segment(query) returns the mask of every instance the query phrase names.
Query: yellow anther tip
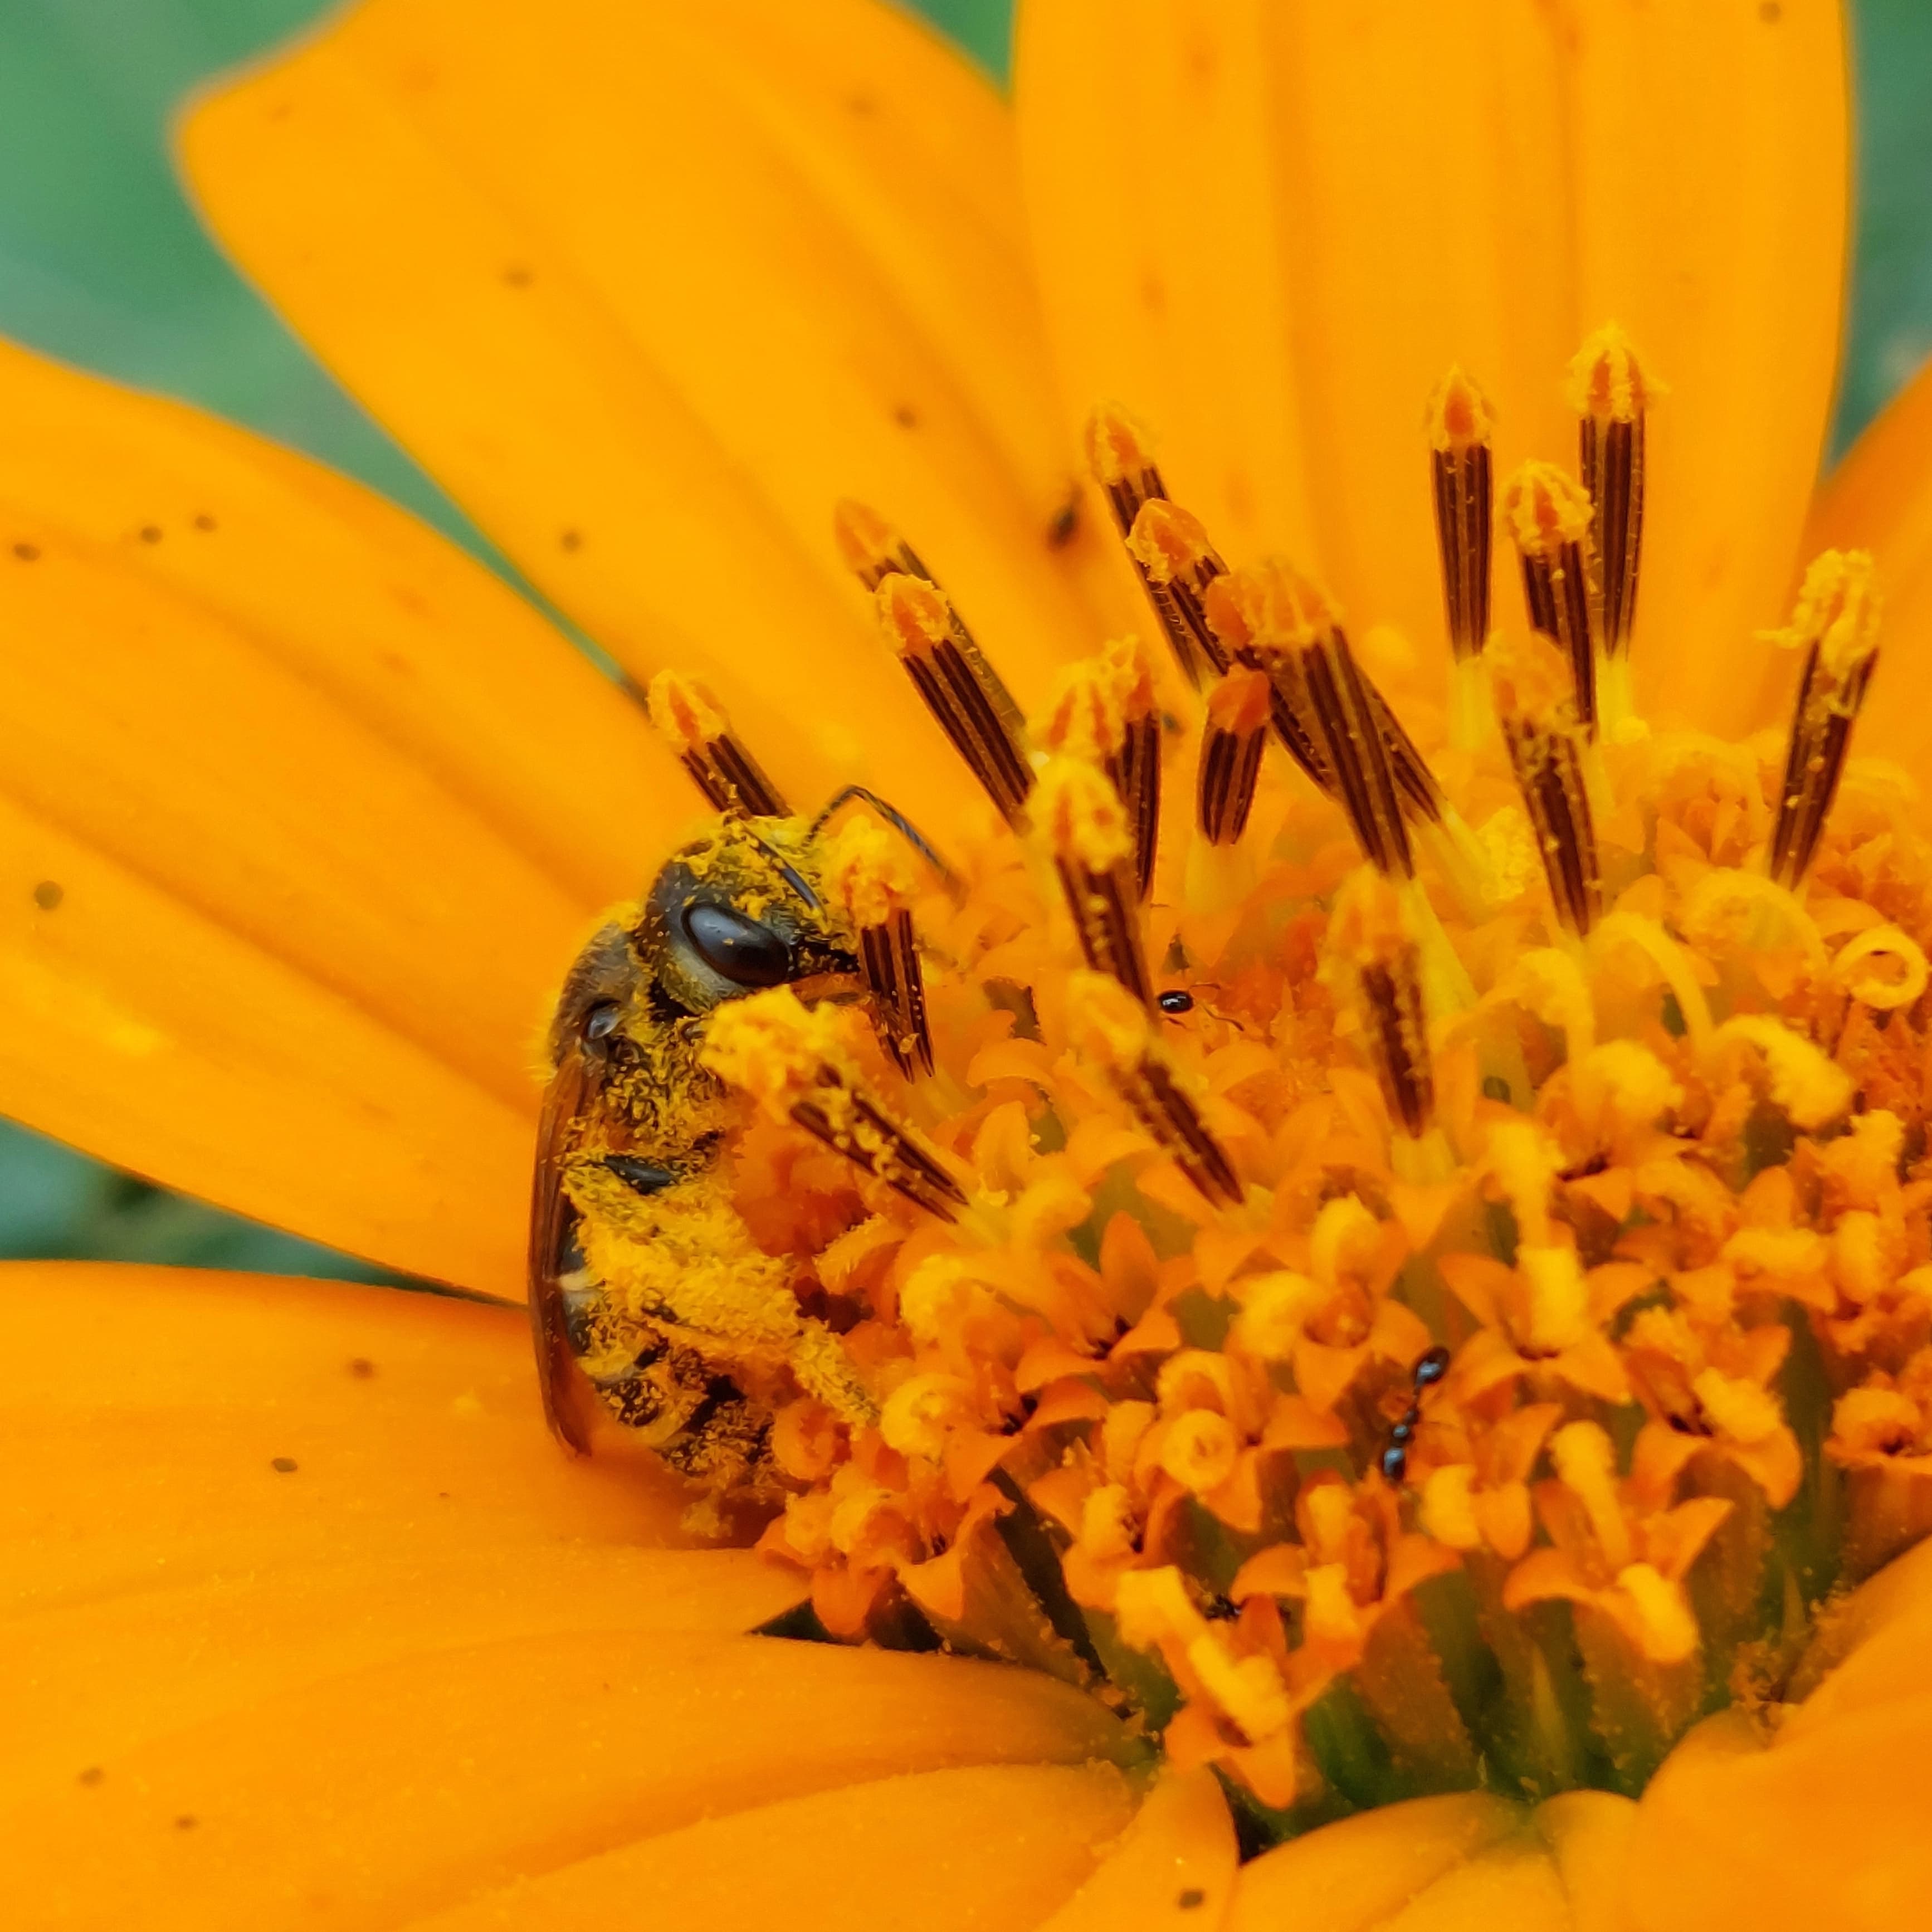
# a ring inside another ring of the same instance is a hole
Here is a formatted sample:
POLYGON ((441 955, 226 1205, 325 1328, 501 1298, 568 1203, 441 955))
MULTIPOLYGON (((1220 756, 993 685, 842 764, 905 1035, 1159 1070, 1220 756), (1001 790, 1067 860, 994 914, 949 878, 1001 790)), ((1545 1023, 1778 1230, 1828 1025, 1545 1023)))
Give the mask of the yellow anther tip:
POLYGON ((1456 366, 1453 365, 1430 399, 1425 423, 1432 446, 1440 452, 1460 451, 1490 442, 1493 432, 1493 417, 1483 392, 1456 366))
POLYGON ((1103 872, 1127 858, 1134 849, 1124 808, 1112 783, 1095 765, 1081 758, 1063 754, 1050 759, 1039 775, 1030 807, 1034 822, 1042 829, 1056 856, 1076 861, 1095 873, 1103 872))
POLYGON ((866 818, 854 818, 839 827, 828 842, 821 876, 825 890, 854 926, 861 928, 884 925, 910 897, 913 884, 910 867, 902 847, 878 823, 866 818))
POLYGON ((1152 1024, 1144 1006, 1112 976, 1080 969, 1070 975, 1066 994, 1070 1028, 1076 1048, 1088 1058, 1109 1068, 1130 1070, 1138 1066, 1147 1055, 1152 1024))
POLYGON ((1832 550, 1823 551, 1808 568, 1789 627, 1772 634, 1772 640, 1790 648, 1817 645, 1824 669, 1840 677, 1870 657, 1876 649, 1882 603, 1874 560, 1868 552, 1832 550))
POLYGON ((1154 710, 1156 700, 1154 660, 1138 635, 1132 633, 1108 641, 1102 647, 1102 656, 1112 669, 1124 715, 1130 722, 1145 718, 1154 710))
POLYGON ((1210 624, 1223 641, 1237 650, 1252 644, 1305 647, 1322 640, 1340 622, 1340 611, 1320 587, 1283 560, 1270 559, 1261 565, 1231 572, 1210 585, 1204 601, 1210 624))
POLYGON ((1264 729, 1270 716, 1272 686, 1264 672, 1236 668, 1224 676, 1208 695, 1207 710, 1210 727, 1220 732, 1246 736, 1264 729))
POLYGON ((1574 708, 1574 674, 1566 656, 1552 640, 1535 632, 1521 636, 1499 632, 1492 636, 1484 652, 1496 706, 1500 716, 1556 728, 1570 722, 1567 713, 1574 708))
POLYGON ((1558 465, 1534 459, 1523 464, 1511 477, 1503 493, 1502 509, 1518 548, 1526 555, 1548 557, 1564 544, 1581 543, 1588 533, 1592 515, 1590 499, 1580 485, 1558 465))
POLYGON ((1571 362, 1566 398, 1576 414, 1626 423, 1636 420, 1665 390, 1643 368, 1637 351, 1620 325, 1611 321, 1594 332, 1586 340, 1571 362))
POLYGON ((700 682, 679 671, 668 669, 652 676, 646 692, 648 712, 654 728, 679 752, 697 750, 729 735, 728 718, 713 697, 700 682))
POLYGON ((1165 498, 1154 498, 1142 505, 1126 542, 1129 550, 1155 584, 1165 585, 1197 567, 1213 554, 1213 545, 1204 527, 1194 514, 1165 498))
POLYGON ((898 532, 876 511, 856 500, 846 499, 836 504, 833 514, 833 536, 842 561, 848 568, 860 576, 895 564, 903 542, 898 532))
POLYGON ((1049 754, 1066 754, 1088 760, 1102 760, 1118 751, 1124 740, 1126 718, 1118 663, 1104 654, 1069 665, 1059 676, 1045 713, 1029 728, 1034 742, 1049 754))
POLYGON ((1088 421, 1085 439, 1087 460, 1094 480, 1104 488, 1134 478, 1153 466, 1151 442, 1143 429, 1120 404, 1105 402, 1096 407, 1088 421))
POLYGON ((944 593, 926 581, 896 572, 884 579, 876 592, 877 606, 886 638, 902 656, 913 656, 933 650, 952 635, 951 608, 944 593))
POLYGON ((1371 866, 1364 866, 1351 874, 1336 896, 1327 940, 1331 951, 1358 967, 1384 964, 1414 945, 1402 896, 1388 879, 1371 866))

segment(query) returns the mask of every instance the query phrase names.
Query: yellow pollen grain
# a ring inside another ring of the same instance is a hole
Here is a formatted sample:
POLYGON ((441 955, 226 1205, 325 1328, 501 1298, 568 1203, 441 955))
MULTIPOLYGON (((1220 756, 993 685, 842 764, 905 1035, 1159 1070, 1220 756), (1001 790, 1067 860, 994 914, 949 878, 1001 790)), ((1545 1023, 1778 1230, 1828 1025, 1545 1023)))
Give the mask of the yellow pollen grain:
POLYGON ((1452 366, 1430 400, 1424 425, 1431 446, 1439 452, 1462 451, 1492 440, 1494 420, 1486 399, 1480 388, 1457 366, 1452 366))
POLYGON ((1160 1462, 1165 1472, 1192 1493, 1201 1495, 1220 1487, 1233 1474, 1240 1448, 1240 1438, 1226 1418, 1209 1410, 1197 1409, 1184 1413, 1168 1424, 1160 1447, 1160 1462))
POLYGON ((1111 781, 1094 764, 1084 758, 1062 755, 1048 760, 1038 776, 1030 808, 1035 824, 1043 830, 1055 856, 1076 862, 1094 873, 1103 873, 1130 857, 1135 848, 1125 809, 1111 781))
POLYGON ((821 876, 824 890, 854 926, 860 928, 884 925, 911 896, 914 884, 910 864, 902 844, 874 820, 855 817, 841 826, 828 842, 821 876))
POLYGON ((1190 574, 1213 554, 1213 544, 1204 526, 1192 513, 1164 498, 1154 498, 1142 505, 1126 542, 1130 552, 1143 566, 1150 582, 1162 586, 1190 574))
POLYGON ((1153 465, 1152 446, 1148 434, 1124 408, 1115 403, 1104 403, 1096 407, 1087 424, 1085 450, 1090 475, 1103 488, 1137 476, 1153 465))
POLYGON ((1195 1640, 1187 1648, 1187 1658, 1207 1694, 1252 1744, 1284 1730, 1294 1713, 1278 1670, 1271 1658, 1257 1654, 1237 1659, 1227 1653, 1216 1634, 1211 1631, 1195 1640))
POLYGON ((1623 1130, 1650 1124, 1681 1104, 1684 1091, 1670 1070, 1653 1052, 1638 1042, 1618 1039, 1592 1048, 1574 1068, 1571 1089, 1580 1111, 1606 1125, 1623 1130))
POLYGON ((1700 1630, 1679 1586, 1664 1576, 1649 1563, 1640 1562, 1625 1565, 1618 1573, 1616 1585, 1634 1610, 1636 1638, 1644 1654, 1655 1664, 1679 1663, 1691 1656, 1699 1647, 1700 1630))
POLYGON ((1517 1264, 1528 1290, 1528 1324, 1526 1340, 1534 1349, 1552 1352, 1576 1345, 1593 1330, 1583 1273, 1575 1252, 1568 1247, 1522 1246, 1518 1249, 1517 1264))
POLYGON ((1122 714, 1131 723, 1148 717, 1156 708, 1154 659, 1138 634, 1131 633, 1108 640, 1102 647, 1101 656, 1111 670, 1122 714))
POLYGON ((889 1396, 880 1412, 879 1428, 887 1446, 902 1454, 920 1455, 936 1461, 943 1455, 951 1425, 970 1411, 970 1390, 958 1378, 938 1374, 922 1374, 910 1377, 889 1396))
POLYGON ((1327 939, 1330 950, 1358 968, 1386 965, 1414 947, 1415 944, 1403 897, 1390 880, 1371 866, 1364 866, 1351 873, 1337 894, 1327 939))
POLYGON ((1724 1435, 1745 1444, 1763 1442, 1783 1426, 1784 1415, 1777 1400, 1755 1384, 1725 1375, 1718 1370, 1707 1368, 1693 1378, 1692 1388, 1707 1417, 1724 1435))
POLYGON ((681 672, 667 670, 652 676, 647 689, 648 712, 653 726, 675 751, 697 751, 729 735, 729 718, 704 685, 681 672))
POLYGON ((1203 599, 1208 619, 1216 634, 1235 650, 1248 645, 1304 647, 1318 643, 1339 626, 1339 609, 1318 585, 1278 557, 1226 574, 1209 586, 1203 599))
POLYGON ((1127 718, 1119 662, 1104 654, 1075 662, 1060 673, 1044 713, 1029 724, 1029 735, 1036 746, 1049 755, 1064 754, 1095 764, 1117 754, 1125 741, 1127 718))
POLYGON ((1129 1571, 1120 1578, 1115 1609, 1122 1640, 1137 1648, 1152 1649, 1164 1639, 1189 1643, 1205 1631, 1205 1620, 1189 1597, 1179 1568, 1169 1564, 1150 1569, 1129 1571))
POLYGON ((1466 1551, 1478 1549, 1483 1540, 1474 1508, 1473 1490, 1476 1471, 1472 1464, 1454 1464, 1432 1472, 1424 1486, 1420 1508, 1421 1526, 1427 1534, 1450 1547, 1466 1551))
POLYGON ((801 1094, 818 1088, 826 1069, 839 1067, 843 1060, 833 1010, 808 1008, 788 986, 761 991, 720 1006, 710 1019, 700 1056, 703 1064, 728 1084, 745 1092, 767 1110, 782 1114, 801 1094))
POLYGON ((1232 1328, 1232 1342, 1244 1352, 1265 1362, 1287 1360, 1301 1336, 1306 1318, 1325 1298, 1325 1292, 1306 1275, 1282 1270, 1237 1284, 1244 1304, 1232 1328))
POLYGON ((842 562, 855 574, 866 578, 882 569, 897 570, 904 544, 899 532, 878 512, 861 502, 847 498, 836 504, 833 514, 834 538, 842 562))
POLYGON ((928 582, 896 573, 886 577, 874 594, 883 629, 888 640, 902 656, 910 657, 932 652, 952 639, 953 626, 950 604, 944 593, 928 582))
POLYGON ((1498 632, 1486 646, 1484 657, 1498 712, 1506 718, 1519 718, 1544 729, 1567 729, 1574 724, 1574 680, 1569 661, 1556 644, 1538 633, 1520 636, 1498 632))
POLYGON ((1148 1056, 1152 1024, 1145 1008, 1112 976, 1079 969, 1068 975, 1066 999, 1070 1033, 1077 1050, 1095 1064, 1117 1070, 1130 1071, 1138 1069, 1148 1056))
POLYGON ((1135 1520, 1131 1498, 1126 1487, 1119 1484, 1108 1484, 1089 1493, 1083 1504, 1078 1541, 1084 1552, 1098 1560, 1128 1558, 1135 1553, 1135 1520))
POLYGON ((1912 1006, 1923 995, 1928 982, 1928 964, 1924 950, 1898 926, 1888 924, 1869 928, 1848 941, 1832 960, 1830 973, 1853 1000, 1876 1010, 1892 1010, 1912 1006))
POLYGON ((1595 331, 1586 340, 1571 362, 1566 394, 1570 408, 1578 415, 1622 422, 1634 422, 1656 398, 1665 393, 1664 386, 1646 374, 1634 344, 1620 326, 1612 321, 1595 331))
POLYGON ((1548 1446, 1558 1478, 1578 1497, 1588 1516, 1599 1547, 1612 1568, 1620 1568, 1630 1560, 1630 1534, 1616 1490, 1614 1447, 1606 1432, 1597 1424, 1582 1421, 1569 1424, 1554 1432, 1548 1446))
POLYGON ((1520 1239, 1534 1246, 1547 1242, 1550 1185, 1564 1166, 1561 1152, 1540 1126, 1524 1119, 1496 1121, 1490 1129, 1486 1150, 1487 1165, 1516 1216, 1520 1239))
POLYGON ((1582 543, 1588 536, 1593 514, 1589 496, 1560 466, 1534 459, 1524 464, 1511 477, 1502 492, 1500 508, 1517 547, 1525 555, 1552 558, 1564 545, 1582 543))
POLYGON ((1346 1567, 1339 1562, 1314 1566, 1307 1572, 1304 1626, 1309 1641, 1334 1648, 1349 1648, 1359 1642, 1362 1632, 1361 1617, 1348 1586, 1346 1567))
POLYGON ((1716 1030, 1717 1040, 1737 1039, 1748 1042, 1762 1057, 1773 1102, 1784 1109, 1795 1126, 1804 1129, 1816 1128, 1843 1114, 1850 1107, 1856 1090, 1850 1076, 1817 1046, 1768 1015, 1733 1016, 1716 1030))
POLYGON ((1808 567, 1789 626, 1768 634, 1769 640, 1789 649, 1818 647, 1821 669, 1839 682, 1872 656, 1877 648, 1881 604, 1873 558, 1868 552, 1834 550, 1823 552, 1808 567))

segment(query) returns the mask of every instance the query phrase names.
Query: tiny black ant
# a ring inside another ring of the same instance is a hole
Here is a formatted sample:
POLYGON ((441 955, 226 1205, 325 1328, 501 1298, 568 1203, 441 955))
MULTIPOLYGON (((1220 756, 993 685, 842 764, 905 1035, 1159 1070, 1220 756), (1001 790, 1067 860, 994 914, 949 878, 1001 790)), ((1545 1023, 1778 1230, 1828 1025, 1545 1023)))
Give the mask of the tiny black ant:
POLYGON ((1408 1449, 1420 1420, 1421 1398, 1425 1390, 1442 1380, 1450 1365, 1450 1352, 1439 1344, 1426 1351, 1418 1360, 1412 1370, 1413 1396, 1404 1416, 1390 1428, 1388 1444, 1379 1458, 1382 1474, 1391 1484, 1401 1484, 1406 1474, 1408 1449))
POLYGON ((1162 1012, 1171 1015, 1183 1014, 1192 1010, 1194 1002, 1192 994, 1183 989, 1171 989, 1160 993, 1157 998, 1157 1004, 1162 1012))

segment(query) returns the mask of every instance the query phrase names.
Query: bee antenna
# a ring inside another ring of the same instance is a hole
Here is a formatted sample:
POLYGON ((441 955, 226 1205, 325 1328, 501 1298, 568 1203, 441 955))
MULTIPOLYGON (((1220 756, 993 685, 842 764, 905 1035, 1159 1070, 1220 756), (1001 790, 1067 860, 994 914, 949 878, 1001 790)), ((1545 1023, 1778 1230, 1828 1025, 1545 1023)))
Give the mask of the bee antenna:
POLYGON ((823 902, 802 874, 794 866, 751 827, 748 822, 742 820, 748 837, 771 861, 778 872, 811 910, 816 913, 823 911, 823 902))
POLYGON ((846 805, 856 800, 868 805, 884 821, 897 832, 934 870, 949 889, 957 889, 957 875, 920 831, 904 814, 868 788, 853 783, 841 787, 811 824, 810 836, 815 838, 830 821, 846 805))

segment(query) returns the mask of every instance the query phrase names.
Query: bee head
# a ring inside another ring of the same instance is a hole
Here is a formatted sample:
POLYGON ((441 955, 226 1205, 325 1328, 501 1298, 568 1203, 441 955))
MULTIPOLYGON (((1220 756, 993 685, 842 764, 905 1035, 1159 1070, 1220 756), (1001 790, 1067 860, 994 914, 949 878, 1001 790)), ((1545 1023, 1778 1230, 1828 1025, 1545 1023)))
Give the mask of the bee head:
POLYGON ((712 836, 676 854, 658 875, 630 937, 632 950, 660 1004, 697 1015, 756 990, 788 983, 806 998, 847 996, 860 991, 859 963, 798 860, 810 840, 795 820, 726 819, 712 836))

